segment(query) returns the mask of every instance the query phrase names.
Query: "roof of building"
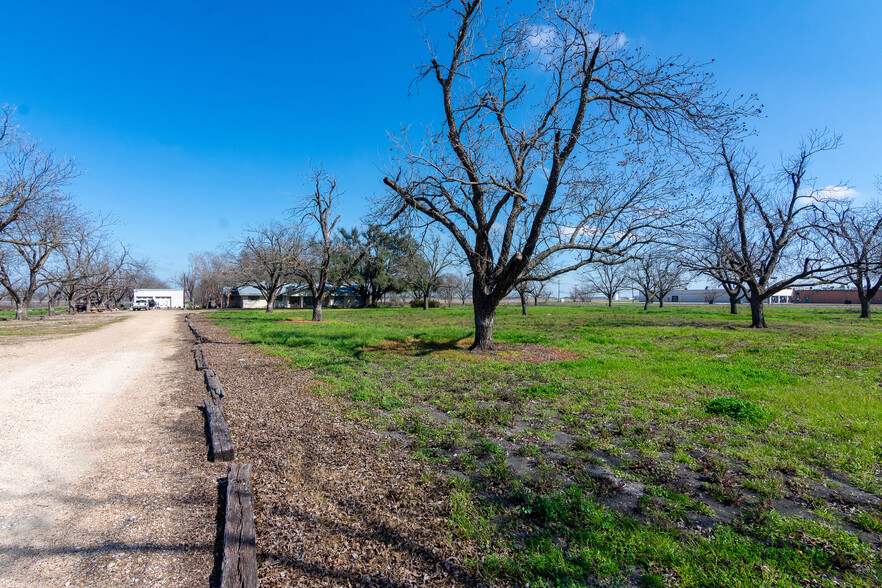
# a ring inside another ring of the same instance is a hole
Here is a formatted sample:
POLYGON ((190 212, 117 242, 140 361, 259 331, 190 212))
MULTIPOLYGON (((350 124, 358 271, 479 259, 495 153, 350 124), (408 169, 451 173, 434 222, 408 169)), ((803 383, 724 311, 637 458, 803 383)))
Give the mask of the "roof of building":
MULTIPOLYGON (((311 292, 308 288, 302 285, 284 285, 279 294, 281 296, 310 296, 311 292)), ((242 286, 232 288, 232 295, 247 296, 261 295, 261 292, 256 288, 252 286, 242 286)), ((332 293, 339 296, 357 296, 358 294, 355 290, 348 286, 342 286, 332 293)), ((331 290, 331 286, 326 286, 326 290, 331 290)))

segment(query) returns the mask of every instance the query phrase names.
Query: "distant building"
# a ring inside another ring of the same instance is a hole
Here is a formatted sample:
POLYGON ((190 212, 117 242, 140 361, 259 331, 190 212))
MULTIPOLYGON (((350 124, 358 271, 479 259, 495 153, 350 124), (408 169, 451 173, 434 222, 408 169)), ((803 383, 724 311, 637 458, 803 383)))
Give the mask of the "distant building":
MULTIPOLYGON (((698 303, 717 304, 729 304, 729 295, 722 289, 709 287, 704 289, 677 289, 673 290, 664 297, 664 303, 685 303, 694 304, 698 303)), ((789 289, 782 289, 767 299, 767 303, 772 304, 777 304, 792 303, 793 290, 789 289)), ((645 301, 645 298, 641 292, 635 299, 641 302, 645 301)), ((738 299, 740 303, 745 301, 742 295, 739 295, 738 299)), ((652 302, 658 302, 657 298, 652 302)))
MULTIPOLYGON (((706 288, 704 289, 675 289, 668 293, 664 298, 664 303, 704 303, 708 304, 721 303, 728 303, 729 298, 723 289, 706 288)), ((645 302, 645 296, 641 293, 637 293, 635 299, 641 302, 645 302)), ((652 302, 658 302, 658 298, 654 298, 652 302)))
MULTIPOLYGON (((860 304, 860 300, 856 289, 818 289, 809 288, 803 289, 793 290, 794 303, 809 304, 860 304)), ((882 293, 877 293, 877 295, 871 299, 871 304, 882 304, 882 293)))
MULTIPOLYGON (((313 298, 308 288, 297 285, 286 285, 274 301, 273 308, 277 309, 306 308, 313 308, 313 298)), ((267 302, 258 289, 250 286, 232 288, 229 300, 229 308, 260 309, 266 309, 267 302)), ((360 296, 349 287, 343 286, 331 294, 324 304, 325 308, 350 308, 362 306, 363 302, 360 296)))
POLYGON ((148 302, 152 301, 157 308, 184 308, 184 291, 181 289, 135 289, 133 292, 133 303, 140 300, 144 300, 148 302))

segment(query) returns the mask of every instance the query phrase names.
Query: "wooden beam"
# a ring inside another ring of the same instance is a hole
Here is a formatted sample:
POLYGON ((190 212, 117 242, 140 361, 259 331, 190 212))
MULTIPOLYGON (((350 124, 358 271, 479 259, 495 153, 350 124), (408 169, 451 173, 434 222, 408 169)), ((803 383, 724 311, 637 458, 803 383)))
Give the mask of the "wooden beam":
POLYGON ((197 372, 198 371, 206 370, 208 366, 204 357, 204 352, 200 349, 196 348, 194 351, 194 358, 197 372))
POLYGON ((188 326, 196 338, 198 342, 203 343, 208 342, 208 339, 200 334, 196 327, 192 323, 188 321, 188 326))
POLYGON ((224 394, 223 388, 221 386, 219 378, 213 369, 207 368, 203 371, 206 387, 213 399, 219 400, 223 398, 224 394))
POLYGON ((253 494, 251 486, 251 466, 247 464, 231 464, 228 468, 224 533, 224 542, 220 588, 257 588, 256 536, 254 524, 253 503, 253 494))
POLYGON ((205 414, 207 421, 211 447, 211 453, 212 461, 232 461, 234 458, 234 447, 229 429, 225 421, 221 405, 210 398, 204 399, 205 414))

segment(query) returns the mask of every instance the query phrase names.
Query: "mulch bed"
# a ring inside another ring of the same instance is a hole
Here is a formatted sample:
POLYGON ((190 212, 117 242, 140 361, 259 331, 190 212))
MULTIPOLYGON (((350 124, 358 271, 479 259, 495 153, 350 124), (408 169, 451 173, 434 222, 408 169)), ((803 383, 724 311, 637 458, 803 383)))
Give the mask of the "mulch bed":
POLYGON ((441 478, 376 433, 342 416, 346 409, 337 401, 311 392, 311 373, 286 368, 285 359, 266 355, 196 315, 191 319, 211 342, 202 345, 208 365, 218 373, 225 391, 224 410, 236 448, 236 460, 252 464, 260 586, 481 586, 480 579, 462 563, 466 557, 477 557, 476 546, 450 540, 448 495, 441 478))

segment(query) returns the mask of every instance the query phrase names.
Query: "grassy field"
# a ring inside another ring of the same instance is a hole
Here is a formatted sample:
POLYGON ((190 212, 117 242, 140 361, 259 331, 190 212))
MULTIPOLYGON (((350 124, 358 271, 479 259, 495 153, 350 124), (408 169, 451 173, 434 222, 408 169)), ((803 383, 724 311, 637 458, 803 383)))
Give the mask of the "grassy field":
POLYGON ((104 325, 123 320, 127 315, 121 312, 87 313, 72 315, 67 314, 67 307, 57 309, 57 316, 49 317, 45 308, 28 311, 29 321, 15 321, 15 311, 0 311, 0 340, 7 344, 14 343, 20 337, 31 337, 65 335, 81 333, 99 328, 104 325))
POLYGON ((470 562, 489 576, 530 585, 572 586, 606 579, 644 586, 771 586, 880 584, 882 519, 882 322, 859 320, 855 311, 835 309, 768 308, 769 330, 748 330, 749 316, 729 316, 724 307, 677 307, 651 310, 625 305, 613 307, 539 306, 522 318, 519 308, 503 307, 497 316, 495 336, 500 350, 478 356, 464 351, 473 333, 471 307, 423 311, 418 309, 326 310, 326 323, 308 323, 309 311, 229 311, 213 313, 212 318, 238 335, 290 360, 291 368, 313 369, 319 390, 343 399, 350 416, 378 429, 450 478, 451 532, 485 544, 485 556, 470 562))

